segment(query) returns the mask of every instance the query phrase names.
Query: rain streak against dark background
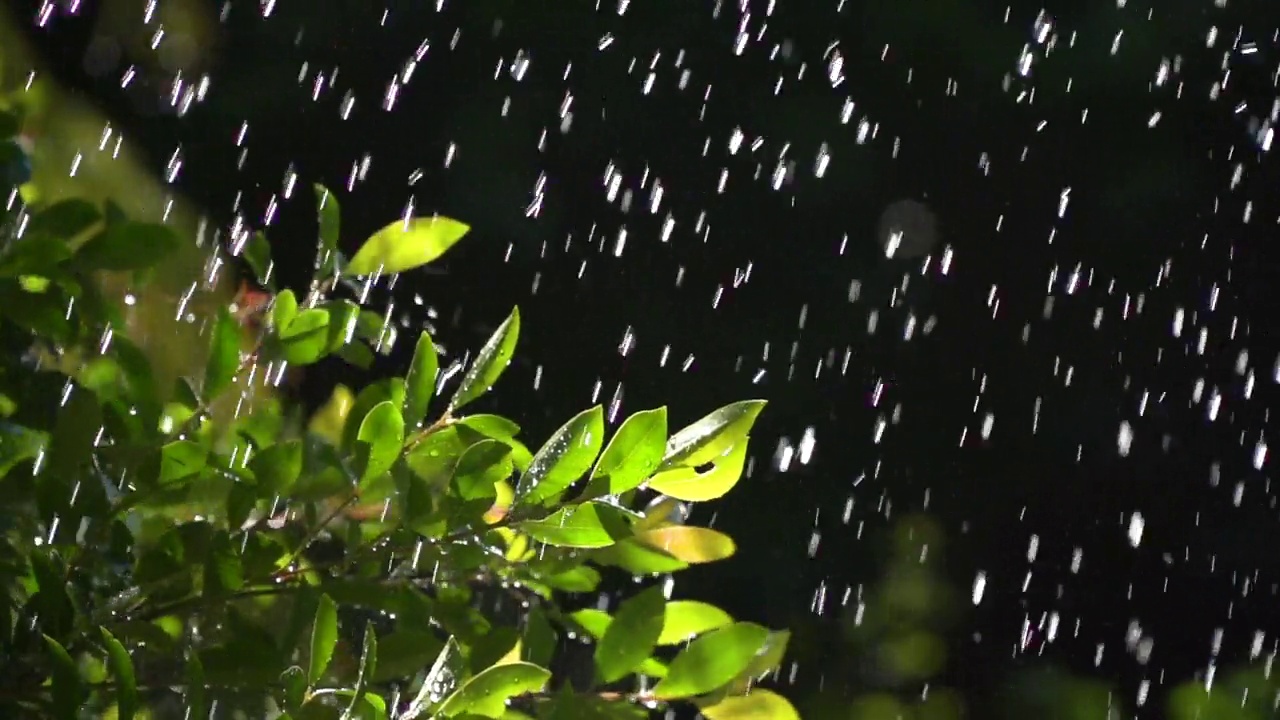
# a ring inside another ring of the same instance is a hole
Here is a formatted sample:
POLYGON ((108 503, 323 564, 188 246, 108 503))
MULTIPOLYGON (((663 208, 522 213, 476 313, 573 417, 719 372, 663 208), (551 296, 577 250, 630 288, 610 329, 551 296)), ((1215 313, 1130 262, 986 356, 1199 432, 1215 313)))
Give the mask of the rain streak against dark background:
MULTIPOLYGON (((477 346, 515 303, 527 320, 518 360, 491 401, 540 439, 588 403, 604 403, 613 417, 667 403, 678 425, 732 399, 769 399, 754 438, 749 476, 732 496, 694 511, 740 541, 737 558, 678 582, 675 593, 720 603, 736 615, 797 630, 784 693, 852 695, 884 680, 840 639, 858 619, 863 588, 880 576, 895 520, 925 511, 934 517, 953 595, 946 668, 937 679, 979 698, 1000 696, 1011 671, 1045 661, 1115 684, 1117 706, 1159 705, 1156 692, 1220 666, 1262 662, 1276 648, 1279 529, 1268 436, 1280 367, 1275 298, 1280 181, 1274 156, 1280 14, 1262 0, 1121 0, 1009 5, 981 0, 419 2, 211 3, 222 22, 206 101, 180 111, 169 100, 174 77, 152 72, 121 88, 125 67, 109 38, 91 37, 94 3, 63 3, 30 31, 60 80, 98 102, 148 148, 158 170, 181 159, 177 185, 227 228, 237 219, 269 229, 284 282, 304 283, 314 248, 313 199, 302 189, 317 181, 339 190, 348 247, 402 213, 443 213, 473 224, 474 232, 435 272, 407 273, 388 294, 407 328, 431 321, 453 355, 477 346), (906 231, 891 259, 885 249, 895 229, 906 231)), ((351 372, 320 368, 303 382, 305 399, 317 404, 351 372)), ((14 3, 35 19, 41 3, 14 3)))

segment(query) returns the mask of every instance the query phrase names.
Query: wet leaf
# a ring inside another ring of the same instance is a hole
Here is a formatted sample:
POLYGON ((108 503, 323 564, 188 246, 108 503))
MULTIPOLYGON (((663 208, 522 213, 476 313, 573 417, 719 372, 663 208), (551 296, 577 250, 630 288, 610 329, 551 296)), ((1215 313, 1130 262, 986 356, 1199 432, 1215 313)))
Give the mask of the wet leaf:
POLYGON ((689 600, 669 601, 665 607, 664 623, 661 634, 656 641, 658 645, 671 645, 680 644, 695 636, 731 624, 734 620, 726 612, 715 606, 702 602, 689 600))
POLYGON ((425 331, 420 334, 405 382, 406 390, 405 394, 404 415, 405 423, 410 427, 416 427, 426 415, 429 403, 434 392, 438 369, 438 353, 430 335, 425 331))
POLYGON ((378 649, 377 639, 372 622, 367 622, 363 639, 356 684, 353 690, 350 702, 345 712, 346 717, 352 717, 356 709, 364 699, 369 682, 376 673, 378 649))
POLYGON ((404 406, 405 390, 403 379, 390 378, 385 380, 373 383, 367 386, 358 393, 348 412, 342 431, 340 446, 342 450, 349 452, 354 449, 363 420, 376 405, 385 402, 390 402, 397 408, 404 406))
POLYGON ((709 468, 698 468, 679 466, 657 473, 647 483, 648 488, 680 500, 689 501, 704 501, 716 499, 728 493, 739 481, 746 463, 748 440, 745 438, 725 454, 711 461, 709 468))
POLYGON ((656 470, 664 455, 667 436, 667 409, 664 407, 638 412, 627 418, 610 440, 591 473, 591 479, 584 494, 585 498, 620 494, 638 486, 656 470))
POLYGON ((665 601, 661 586, 655 586, 641 592, 621 604, 596 646, 594 658, 598 675, 603 682, 610 683, 617 681, 634 670, 650 656, 663 629, 665 601))
POLYGON ((559 547, 584 548, 595 548, 606 547, 629 535, 630 531, 624 514, 619 510, 608 505, 596 503, 565 506, 543 519, 518 523, 517 528, 536 540, 559 547))
POLYGON ((206 400, 212 400, 231 384, 237 372, 240 361, 241 327, 228 309, 222 308, 218 313, 213 329, 209 355, 205 370, 203 390, 206 400))
POLYGON ((302 471, 304 450, 302 440, 288 440, 268 447, 255 453, 250 459, 249 467, 256 480, 259 493, 266 498, 275 495, 287 496, 302 471))
POLYGON ((513 358, 520 331, 520 314, 517 306, 491 336, 477 353, 470 366, 464 374, 448 405, 446 413, 453 414, 462 407, 488 392, 501 376, 513 358))
POLYGON ((328 349, 330 316, 327 310, 317 307, 300 311, 279 333, 279 340, 282 358, 291 364, 298 365, 311 364, 322 358, 328 349))
POLYGON ((479 442, 466 449, 459 458, 455 467, 451 484, 454 495, 464 501, 477 500, 492 501, 496 496, 495 484, 511 476, 513 469, 509 455, 509 449, 499 441, 486 439, 479 442))
POLYGON ((453 694, 466 668, 465 659, 461 648, 454 638, 450 636, 423 680, 418 693, 403 714, 404 718, 416 718, 423 714, 428 708, 453 694))
POLYGON ((326 352, 335 352, 349 345, 355 338, 360 308, 350 300, 340 299, 323 303, 320 307, 329 313, 329 318, 326 347, 326 352))
POLYGON ((707 528, 684 526, 673 526, 649 530, 636 535, 637 542, 663 552, 678 560, 691 564, 708 563, 727 558, 734 554, 736 547, 732 539, 728 536, 707 528))
POLYGON ((708 720, 801 720, 795 708, 784 698, 764 688, 755 688, 748 695, 727 697, 716 700, 700 701, 697 704, 700 711, 708 720))
POLYGON ((338 252, 340 236, 341 216, 340 205, 335 195, 323 185, 315 183, 314 188, 317 199, 317 209, 318 231, 321 253, 330 257, 326 260, 322 260, 322 271, 325 265, 332 267, 334 255, 338 252))
POLYGON ((276 295, 272 303, 272 323, 279 332, 288 326, 298 316, 299 306, 295 295, 292 290, 284 289, 276 295))
POLYGON ((84 270, 132 271, 154 267, 180 247, 181 241, 171 228, 162 225, 134 222, 127 222, 109 226, 79 248, 74 257, 75 265, 84 270))
POLYGON ((653 688, 653 697, 661 699, 677 699, 709 693, 728 683, 744 670, 767 640, 769 630, 756 624, 742 622, 718 629, 696 639, 677 655, 668 666, 668 675, 653 688))
POLYGON ((366 275, 375 273, 392 274, 403 272, 425 265, 441 257, 469 231, 469 226, 456 220, 440 216, 395 221, 372 235, 350 260, 345 272, 352 275, 366 275))
POLYGON ((527 663, 519 662, 492 667, 476 675, 445 701, 438 712, 445 717, 455 717, 465 713, 490 718, 500 718, 505 710, 507 700, 514 696, 542 690, 550 678, 550 672, 544 668, 527 663))
POLYGON ((751 400, 732 403, 716 410, 692 424, 675 433, 668 441, 660 469, 664 470, 678 465, 695 466, 713 461, 746 439, 756 419, 767 403, 763 400, 751 400))
POLYGON ((127 650, 106 628, 100 628, 107 653, 108 663, 115 680, 115 695, 117 706, 116 716, 118 720, 132 720, 139 707, 139 696, 133 662, 127 650))
POLYGON ((326 594, 320 597, 315 614, 310 644, 310 652, 307 678, 310 685, 314 687, 323 676, 332 658, 337 641, 338 626, 337 607, 333 600, 326 594))
POLYGON ((401 450, 404 439, 404 424, 399 405, 391 401, 384 401, 371 408, 362 421, 357 434, 358 447, 357 458, 357 470, 362 485, 390 470, 401 450))
POLYGON ((429 666, 443 648, 443 644, 431 631, 423 630, 402 629, 385 636, 378 643, 378 663, 372 678, 373 682, 380 683, 412 676, 429 666))
POLYGON ((598 405, 580 413, 559 428, 535 455, 527 471, 521 475, 516 488, 515 507, 536 505, 555 500, 571 485, 586 473, 595 461, 603 443, 603 409, 598 405))
POLYGON ((171 485, 189 481, 201 472, 207 466, 208 451, 201 443, 187 440, 177 440, 164 445, 161 454, 160 472, 158 480, 161 485, 171 485))
POLYGON ((687 568, 689 563, 679 559, 667 552, 639 542, 637 538, 629 538, 609 547, 593 551, 593 559, 600 563, 620 567, 635 575, 641 575, 676 572, 687 568))

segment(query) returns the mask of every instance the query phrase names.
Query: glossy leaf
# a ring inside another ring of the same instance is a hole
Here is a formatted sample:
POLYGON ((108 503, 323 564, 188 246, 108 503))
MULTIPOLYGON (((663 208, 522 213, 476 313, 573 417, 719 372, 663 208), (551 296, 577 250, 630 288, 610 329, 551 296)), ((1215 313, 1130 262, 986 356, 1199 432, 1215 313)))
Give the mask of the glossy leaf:
POLYGON ((696 636, 732 624, 733 618, 716 606, 697 601, 687 600, 667 602, 665 609, 664 622, 661 634, 656 642, 660 645, 671 645, 680 644, 696 636))
POLYGON ((603 443, 603 409, 598 405, 580 413, 559 428, 534 456, 527 471, 522 474, 516 488, 516 507, 535 505, 556 500, 571 485, 586 473, 595 461, 603 443))
POLYGON ((318 307, 299 311, 279 332, 279 342, 283 359, 291 364, 302 365, 313 363, 323 357, 328 348, 330 315, 326 310, 318 307))
POLYGON ((792 705, 783 697, 763 688, 755 688, 747 695, 726 697, 716 700, 701 701, 697 703, 700 711, 708 720, 800 720, 800 716, 792 705))
POLYGON ((667 436, 667 411, 664 407, 638 412, 627 418, 610 440, 591 473, 591 478, 584 496, 591 497, 620 494, 638 486, 656 470, 664 455, 667 436))
POLYGON ((289 440, 268 447, 254 454, 249 461, 249 468, 255 477, 259 491, 263 496, 280 495, 287 495, 301 473, 303 465, 304 448, 301 440, 289 440))
POLYGON ((348 717, 352 717, 356 709, 364 698, 369 684, 376 672, 378 648, 377 638, 372 622, 367 622, 364 634, 356 683, 348 706, 344 714, 348 717))
POLYGON ((714 562, 732 556, 736 550, 735 542, 728 536, 707 528, 684 526, 671 526, 646 531, 636 536, 636 541, 640 543, 661 551, 683 562, 694 564, 714 562))
POLYGON ((361 485, 389 471, 401 451, 404 439, 404 424, 398 404, 388 400, 375 405, 364 418, 360 425, 357 436, 359 451, 357 455, 359 459, 357 471, 359 474, 361 485))
POLYGON ((117 720, 132 720, 139 707, 139 697, 135 672, 133 662, 127 650, 106 628, 101 628, 104 644, 106 648, 108 664, 115 681, 116 714, 117 720))
POLYGON ((469 231, 469 226, 456 220, 440 216, 395 221, 372 235, 351 259, 345 272, 352 275, 391 274, 403 272, 425 265, 441 257, 469 231))
POLYGON ((716 410, 674 434, 668 441, 660 469, 666 469, 679 465, 696 466, 713 461, 746 439, 758 416, 767 403, 763 400, 749 400, 732 403, 716 410))
POLYGON ((448 405, 446 412, 452 414, 462 407, 488 392, 501 376, 513 358, 520 331, 520 314, 517 306, 495 331, 477 353, 470 366, 464 374, 448 405))
POLYGON ((650 656, 663 629, 664 621, 665 598, 661 586, 654 586, 622 602, 597 644, 594 657, 598 676, 606 683, 612 683, 633 671, 650 656))
POLYGON ((154 267, 180 247, 181 242, 172 229, 163 225, 131 222, 108 226, 104 230, 80 247, 74 258, 76 265, 85 270, 131 271, 154 267))
POLYGON ((206 467, 208 455, 206 448, 200 443, 187 440, 181 440, 168 443, 162 450, 159 479, 160 485, 169 485, 187 481, 198 474, 206 467))
POLYGON ((667 676, 653 688, 653 697, 660 699, 679 699, 713 692, 731 681, 744 670, 764 644, 768 636, 768 629, 755 624, 742 622, 717 629, 694 640, 673 659, 669 666, 667 676))
POLYGON ((406 387, 404 409, 404 421, 410 427, 416 427, 425 416, 434 390, 438 372, 438 353, 430 335, 425 331, 420 334, 406 379, 406 387))
POLYGON ((299 305, 295 295, 292 290, 284 289, 276 295, 272 303, 272 322, 278 331, 282 331, 297 317, 299 310, 299 305))
POLYGON ((514 696, 542 690, 550 678, 550 672, 541 667, 527 663, 517 662, 492 667, 475 675, 442 704, 439 714, 445 717, 454 717, 464 714, 468 714, 489 718, 500 718, 505 711, 507 700, 514 696))
POLYGON ((746 463, 748 440, 744 438, 725 454, 711 461, 709 468, 697 468, 685 466, 677 466, 655 474, 647 483, 648 488, 680 500, 689 501, 704 501, 716 499, 728 493, 739 481, 746 463))
POLYGON ((396 378, 389 379, 368 385, 359 392, 347 413, 347 418, 342 430, 340 448, 345 451, 352 451, 355 447, 360 427, 364 419, 375 406, 383 402, 390 402, 396 407, 402 407, 405 399, 405 389, 403 380, 396 378))
POLYGON ((240 363, 241 326, 226 308, 222 308, 217 315, 213 328, 208 361, 205 370, 203 390, 207 401, 215 398, 232 383, 240 363))
POLYGON ((439 701, 452 696, 466 670, 465 657, 459 644, 455 638, 449 637, 422 682, 419 691, 401 717, 410 719, 417 718, 425 713, 429 707, 439 701))
POLYGON ((588 503, 581 505, 568 505, 542 519, 518 523, 517 528, 534 539, 554 546, 576 548, 595 548, 606 547, 631 533, 622 512, 608 505, 596 503, 588 503))
POLYGON ((323 676, 332 658, 338 637, 338 627, 337 606, 327 594, 321 596, 315 613, 310 644, 310 652, 307 678, 310 685, 314 686, 323 676))

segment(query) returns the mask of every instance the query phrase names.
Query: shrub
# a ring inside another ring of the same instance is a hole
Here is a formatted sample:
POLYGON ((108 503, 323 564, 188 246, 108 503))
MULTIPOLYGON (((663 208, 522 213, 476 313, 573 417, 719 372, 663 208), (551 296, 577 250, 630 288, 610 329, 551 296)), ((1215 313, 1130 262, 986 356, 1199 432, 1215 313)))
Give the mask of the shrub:
MULTIPOLYGON (((319 252, 314 281, 304 298, 284 289, 265 302, 178 314, 204 329, 206 362, 164 388, 126 321, 131 302, 115 303, 102 288, 107 276, 144 288, 157 265, 183 242, 169 227, 132 221, 114 205, 71 200, 25 208, 11 190, 0 240, 0 503, 0 569, 5 615, 0 634, 0 716, 25 716, 381 718, 639 718, 671 704, 689 704, 711 718, 796 718, 786 699, 752 685, 779 666, 789 637, 695 600, 669 600, 670 574, 732 555, 734 541, 715 530, 684 524, 686 503, 712 500, 731 490, 743 471, 749 432, 764 401, 733 402, 669 436, 665 407, 634 413, 608 438, 600 406, 579 412, 532 452, 511 419, 465 410, 495 385, 515 352, 522 316, 514 309, 462 373, 441 373, 432 337, 419 335, 408 371, 335 398, 306 422, 270 389, 286 369, 335 355, 364 366, 389 343, 383 316, 341 296, 345 288, 430 263, 461 239, 469 228, 445 217, 391 223, 348 260, 338 251, 339 207, 330 193, 319 187, 319 252), (639 590, 612 609, 563 609, 572 596, 595 593, 607 572, 637 577, 639 590)), ((245 233, 232 244, 266 287, 272 282, 269 246, 261 233, 245 233)), ((16 143, 4 142, 0 185, 22 181, 25 157, 16 143)), ((16 134, 17 119, 0 113, 0 138, 16 134)))

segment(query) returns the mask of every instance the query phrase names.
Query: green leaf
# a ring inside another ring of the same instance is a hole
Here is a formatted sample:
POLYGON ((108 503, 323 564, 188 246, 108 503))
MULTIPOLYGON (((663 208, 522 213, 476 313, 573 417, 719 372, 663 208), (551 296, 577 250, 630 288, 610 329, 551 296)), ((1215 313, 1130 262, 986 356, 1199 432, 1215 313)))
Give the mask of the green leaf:
POLYGON ((203 718, 208 717, 209 712, 206 700, 206 683, 204 669, 197 653, 189 650, 184 670, 186 689, 184 694, 183 703, 189 717, 194 718, 203 718))
POLYGON ((707 700, 696 702, 700 711, 708 720, 800 720, 800 716, 792 705, 783 697, 763 688, 754 688, 746 695, 707 700))
POLYGON ((75 263, 83 270, 130 271, 147 269, 155 266, 180 247, 181 241, 172 229, 163 225, 133 222, 126 222, 116 225, 109 225, 100 233, 80 247, 74 258, 75 263))
POLYGON ((516 423, 501 416, 490 414, 475 414, 456 419, 456 424, 462 425, 490 438, 504 441, 515 437, 520 431, 520 426, 516 423))
POLYGON ((446 642, 420 686, 419 691, 404 713, 402 717, 415 718, 421 715, 441 697, 451 696, 466 669, 464 655, 457 641, 451 636, 446 642))
POLYGON ((241 255, 253 272, 255 280, 263 286, 271 289, 273 285, 272 278, 272 262, 270 245, 264 233, 260 231, 254 231, 250 235, 241 251, 241 255))
POLYGON ((187 440, 179 440, 168 443, 162 448, 161 455, 160 472, 158 480, 161 485, 171 485, 188 481, 203 471, 207 464, 208 454, 207 449, 200 443, 187 440))
POLYGON ((328 262, 332 264, 332 255, 337 253, 339 247, 341 216, 340 205, 335 195, 323 185, 315 183, 314 188, 317 198, 317 208, 318 232, 321 252, 331 256, 328 262))
POLYGON ((585 592, 593 592, 597 589, 602 578, 599 572, 593 568, 584 565, 557 573, 543 578, 543 582, 549 586, 563 591, 580 593, 585 592))
POLYGON ((684 526, 668 526, 645 531, 636 535, 636 541, 665 553, 680 561, 692 564, 708 563, 731 557, 737 549, 733 541, 729 536, 707 528, 684 526))
POLYGON ((693 641, 673 659, 669 666, 667 676, 652 689, 654 698, 669 700, 701 695, 714 691, 731 681, 746 668, 764 644, 769 634, 767 628, 751 623, 740 622, 710 632, 693 641))
POLYGON ((206 366, 203 390, 206 400, 212 401, 233 381, 240 363, 241 327, 229 310, 224 307, 218 313, 213 329, 209 358, 206 366))
POLYGON ((464 501, 479 500, 490 502, 496 497, 495 485, 500 481, 507 479, 513 472, 509 450, 503 443, 495 440, 485 439, 469 447, 461 454, 454 469, 451 486, 456 497, 464 501))
POLYGON ((783 663, 790 639, 790 632, 785 630, 770 632, 762 648, 743 671, 736 680, 744 689, 756 680, 778 668, 783 663))
POLYGON ((521 475, 515 493, 515 506, 534 505, 556 500, 571 485, 590 469, 603 444, 603 409, 598 405, 580 413, 559 428, 535 455, 527 471, 521 475))
POLYGON ((390 470, 399 454, 404 441, 404 423, 400 413, 399 405, 390 401, 383 401, 372 408, 361 422, 357 435, 360 451, 357 455, 360 459, 357 470, 362 485, 390 470))
POLYGON ((344 299, 339 299, 326 302, 320 306, 329 313, 328 333, 326 350, 330 352, 336 352, 355 340, 360 308, 354 302, 344 299))
POLYGON ((81 703, 87 694, 75 662, 62 645, 56 640, 44 634, 44 640, 52 661, 51 682, 51 691, 55 716, 61 720, 73 720, 77 718, 81 703))
POLYGON ((337 607, 333 600, 326 594, 320 597, 317 607, 311 637, 308 676, 308 683, 313 687, 318 683, 330 663, 337 641, 338 626, 337 607))
POLYGON ((266 497, 277 495, 287 496, 300 475, 303 467, 304 445, 301 440, 288 440, 268 447, 255 453, 249 460, 249 468, 256 480, 260 496, 266 497))
POLYGON ((89 201, 77 198, 72 198, 59 201, 36 213, 29 224, 27 231, 30 235, 69 240, 75 238, 102 220, 102 214, 96 205, 89 201))
POLYGON ((463 377, 448 405, 446 413, 453 414, 460 408, 488 392, 501 376, 513 357, 520 330, 520 314, 517 306, 480 349, 463 377))
POLYGON ((597 644, 594 657, 598 676, 606 683, 615 682, 637 668, 652 652, 664 626, 665 597, 659 585, 643 591, 622 603, 597 644))
POLYGON ((397 407, 403 406, 405 395, 404 381, 399 378, 389 378, 369 385, 359 392, 347 412, 341 435, 339 446, 343 451, 349 452, 354 450, 361 425, 364 419, 373 408, 380 403, 390 401, 397 407))
POLYGON ((626 419, 610 440, 591 473, 591 479, 584 493, 584 498, 621 494, 638 486, 656 470, 664 455, 667 436, 667 411, 665 407, 637 412, 626 419))
POLYGON ((598 640, 603 637, 612 621, 612 616, 603 610, 588 608, 570 613, 569 618, 585 632, 598 640))
POLYGON ((354 711, 364 698, 369 681, 376 674, 377 660, 377 640, 372 621, 366 623, 356 685, 353 691, 351 700, 344 714, 348 717, 353 717, 354 711))
POLYGON ((657 645, 674 645, 683 643, 696 636, 732 624, 733 618, 716 606, 697 601, 683 600, 666 603, 664 622, 661 634, 657 641, 657 645))
POLYGON ((556 632, 547 617, 546 613, 540 605, 534 605, 526 615, 524 619, 524 626, 521 636, 521 660, 544 667, 550 664, 553 657, 557 642, 556 632))
POLYGON ((763 400, 747 400, 733 403, 720 408, 674 434, 668 441, 665 454, 660 468, 664 470, 678 465, 695 466, 711 462, 745 440, 758 416, 767 403, 763 400))
POLYGON ((385 636, 378 643, 378 663, 371 680, 377 684, 413 676, 430 664, 443 648, 443 643, 436 638, 435 634, 427 630, 402 629, 385 636))
POLYGON ((327 310, 318 307, 302 310, 286 325, 280 331, 278 336, 283 359, 292 365, 303 365, 313 363, 322 358, 328 349, 330 315, 327 310))
POLYGON ((345 272, 350 275, 366 275, 378 272, 385 274, 395 274, 416 268, 434 261, 444 254, 470 230, 468 225, 446 217, 436 216, 427 218, 415 218, 407 221, 399 220, 386 226, 368 239, 351 260, 345 272))
POLYGON ((709 468, 698 469, 693 467, 679 466, 657 473, 647 483, 648 488, 680 500, 691 501, 704 501, 718 498, 729 492, 739 482, 746 462, 748 439, 744 438, 725 454, 711 461, 709 468))
POLYGON ((638 542, 636 538, 629 538, 609 547, 594 551, 593 558, 598 563, 620 567, 635 575, 640 575, 676 572, 688 568, 689 564, 659 549, 638 542))
POLYGON ((298 314, 299 305, 296 297, 292 290, 284 289, 276 295, 272 303, 272 322, 279 332, 288 326, 298 314))
POLYGON ((438 352, 429 334, 424 330, 419 337, 406 379, 406 395, 404 409, 404 416, 406 424, 411 427, 416 427, 425 417, 435 386, 438 370, 438 352))
POLYGON ((100 628, 107 651, 108 664, 115 679, 115 692, 117 707, 117 720, 132 720, 139 706, 139 698, 133 662, 127 650, 106 628, 100 628))
POLYGON ((518 523, 517 528, 534 539, 557 547, 588 548, 606 547, 631 534, 625 516, 620 510, 608 505, 597 503, 565 506, 543 519, 518 523))
POLYGON ((466 713, 488 718, 500 718, 506 709, 506 701, 515 696, 542 690, 550 678, 550 672, 542 667, 527 663, 520 662, 491 667, 473 677, 445 701, 438 712, 445 717, 455 717, 466 713))

